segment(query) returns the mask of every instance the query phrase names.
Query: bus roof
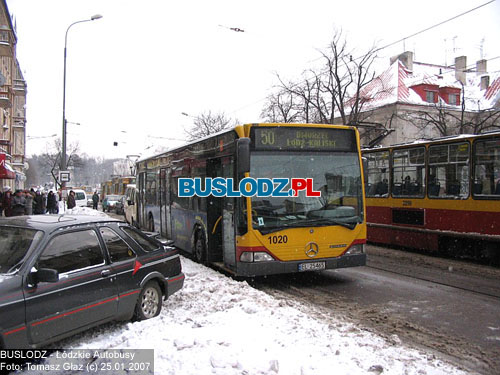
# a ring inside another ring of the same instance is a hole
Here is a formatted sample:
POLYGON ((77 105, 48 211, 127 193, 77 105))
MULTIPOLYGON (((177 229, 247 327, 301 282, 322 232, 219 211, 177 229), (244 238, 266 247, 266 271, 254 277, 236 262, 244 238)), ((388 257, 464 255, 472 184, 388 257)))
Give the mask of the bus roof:
POLYGON ((446 136, 441 137, 432 139, 421 139, 410 142, 399 143, 386 146, 377 146, 369 148, 363 148, 362 151, 374 151, 378 150, 394 148, 405 147, 416 145, 422 145, 436 143, 444 142, 448 142, 471 139, 475 139, 489 137, 500 136, 500 131, 494 130, 496 131, 492 131, 479 134, 462 134, 458 135, 446 136))
POLYGON ((230 132, 235 131, 241 138, 246 132, 248 135, 248 129, 255 126, 271 126, 298 127, 332 127, 350 129, 356 128, 353 126, 334 124, 317 124, 295 123, 249 123, 247 124, 237 125, 230 128, 224 129, 220 131, 198 139, 192 141, 188 141, 182 145, 173 147, 164 151, 160 153, 148 156, 143 157, 137 160, 136 164, 144 161, 164 156, 166 154, 176 150, 180 150, 186 147, 197 143, 202 142, 213 137, 219 136, 230 132))

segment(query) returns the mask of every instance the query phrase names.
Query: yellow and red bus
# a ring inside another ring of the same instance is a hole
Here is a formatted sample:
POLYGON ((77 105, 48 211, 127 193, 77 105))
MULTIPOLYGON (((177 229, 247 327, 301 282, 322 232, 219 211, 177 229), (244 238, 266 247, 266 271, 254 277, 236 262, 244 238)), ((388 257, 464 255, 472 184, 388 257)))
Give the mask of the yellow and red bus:
POLYGON ((190 254, 199 262, 214 264, 236 275, 251 276, 337 268, 365 265, 364 245, 366 237, 364 194, 359 136, 355 127, 311 124, 248 124, 235 127, 155 156, 137 161, 138 223, 141 228, 160 232, 162 236, 173 240, 177 247, 190 254), (178 193, 179 178, 211 177, 232 178, 236 190, 242 178, 313 178, 314 190, 322 192, 320 197, 308 197, 300 192, 298 196, 206 197, 180 197, 178 193))
POLYGON ((498 259, 500 254, 500 132, 492 132, 479 135, 465 135, 446 137, 429 141, 420 141, 386 147, 362 150, 366 162, 366 193, 368 241, 399 246, 445 252, 455 255, 482 258, 498 259))
POLYGON ((109 194, 121 195, 125 195, 125 192, 128 184, 135 184, 135 177, 133 176, 117 176, 112 178, 112 186, 111 191, 113 192, 109 194))

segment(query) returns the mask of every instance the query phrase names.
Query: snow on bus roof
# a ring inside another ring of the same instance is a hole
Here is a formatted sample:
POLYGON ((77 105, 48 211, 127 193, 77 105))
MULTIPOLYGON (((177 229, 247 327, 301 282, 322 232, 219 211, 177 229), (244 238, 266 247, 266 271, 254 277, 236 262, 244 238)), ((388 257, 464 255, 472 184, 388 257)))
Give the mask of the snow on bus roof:
POLYGON ((479 134, 461 134, 457 135, 445 136, 437 138, 429 139, 420 139, 409 142, 398 143, 386 146, 378 145, 373 147, 367 148, 363 148, 362 151, 391 148, 394 147, 416 145, 423 144, 432 142, 443 141, 452 141, 464 139, 475 138, 481 137, 489 135, 500 135, 500 131, 490 131, 492 132, 487 132, 479 134))
POLYGON ((160 153, 156 153, 148 156, 145 156, 136 161, 138 162, 137 163, 153 158, 161 157, 165 155, 166 153, 186 147, 203 141, 213 137, 228 133, 235 130, 237 126, 233 126, 235 127, 228 128, 201 138, 195 139, 197 140, 188 141, 185 143, 168 149, 160 153))

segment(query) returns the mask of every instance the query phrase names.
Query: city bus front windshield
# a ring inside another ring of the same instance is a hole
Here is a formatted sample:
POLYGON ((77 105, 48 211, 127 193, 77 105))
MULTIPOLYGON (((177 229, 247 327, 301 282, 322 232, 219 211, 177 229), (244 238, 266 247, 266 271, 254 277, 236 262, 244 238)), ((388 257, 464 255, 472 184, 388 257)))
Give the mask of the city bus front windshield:
MULTIPOLYGON (((340 225, 353 230, 357 223, 363 222, 363 214, 361 172, 358 154, 351 152, 300 152, 286 153, 280 152, 254 152, 251 156, 251 167, 250 176, 254 178, 313 178, 313 190, 321 192, 321 197, 306 197, 305 191, 301 191, 297 197, 252 197, 252 227, 263 233, 268 233, 290 227, 302 227, 336 225, 340 225)), ((288 192, 290 184, 283 190, 288 192)))

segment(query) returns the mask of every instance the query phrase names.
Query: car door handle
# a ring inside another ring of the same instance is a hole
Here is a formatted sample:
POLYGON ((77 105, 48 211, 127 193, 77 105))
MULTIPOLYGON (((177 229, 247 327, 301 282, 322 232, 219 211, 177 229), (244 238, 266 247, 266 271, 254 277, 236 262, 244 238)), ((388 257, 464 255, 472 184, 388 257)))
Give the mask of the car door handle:
POLYGON ((107 269, 108 270, 104 270, 101 272, 101 276, 103 277, 107 277, 111 275, 111 270, 107 269))

